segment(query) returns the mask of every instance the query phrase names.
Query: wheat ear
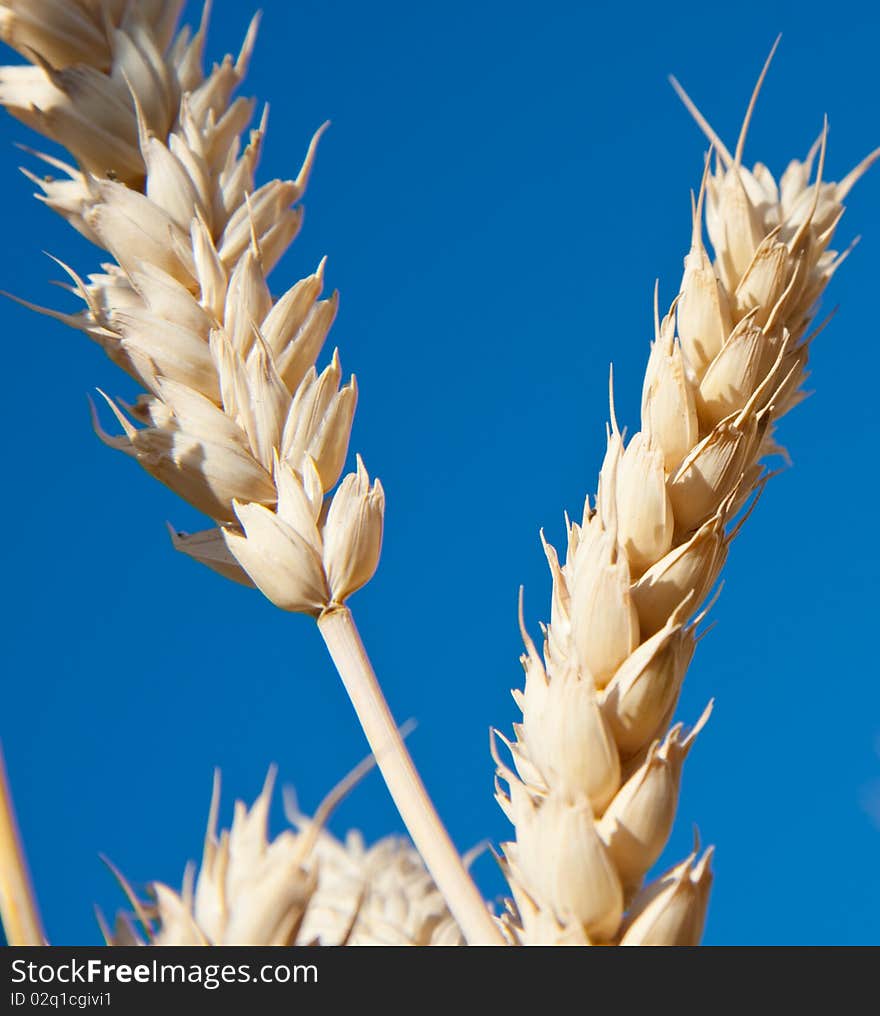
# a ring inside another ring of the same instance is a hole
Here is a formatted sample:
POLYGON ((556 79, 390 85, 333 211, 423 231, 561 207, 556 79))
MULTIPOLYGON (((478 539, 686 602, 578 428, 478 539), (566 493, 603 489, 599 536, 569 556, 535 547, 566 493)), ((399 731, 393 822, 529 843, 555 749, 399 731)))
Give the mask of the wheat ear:
POLYGON ((104 860, 128 899, 131 911, 119 913, 111 928, 100 911, 95 911, 107 945, 241 945, 274 946, 297 945, 460 945, 460 933, 418 854, 406 840, 388 836, 366 849, 360 834, 352 830, 342 843, 323 828, 332 810, 375 763, 372 756, 361 763, 329 793, 312 818, 300 813, 291 790, 284 795, 291 826, 269 841, 268 818, 276 772, 271 767, 262 790, 251 808, 237 800, 230 829, 217 833, 221 778, 216 771, 200 867, 187 864, 180 892, 159 881, 148 883, 148 900, 140 899, 126 878, 108 859, 104 860))
POLYGON ((171 533, 176 547, 230 579, 257 587, 279 608, 310 614, 320 626, 402 817, 470 943, 501 943, 500 933, 441 823, 399 737, 344 601, 372 577, 380 558, 385 494, 358 457, 357 470, 341 480, 358 393, 354 379, 344 385, 337 353, 320 375, 314 366, 336 312, 336 296, 322 302, 323 266, 274 301, 265 278, 300 229, 302 199, 321 131, 315 134, 297 179, 255 186, 254 176, 266 125, 266 115, 244 146, 239 137, 253 118, 254 103, 234 96, 252 53, 258 21, 252 22, 237 60, 229 57, 205 76, 202 63, 209 4, 197 33, 176 32, 181 0, 128 2, 35 0, 0 4, 0 32, 33 66, 0 69, 0 103, 24 122, 68 148, 77 166, 41 155, 64 179, 30 177, 42 190, 42 199, 116 260, 85 280, 62 264, 86 309, 77 314, 48 313, 87 333, 147 391, 130 407, 104 396, 123 432, 110 436, 94 418, 97 433, 217 523, 215 528, 192 535, 171 533))
POLYGON ((568 544, 564 562, 545 540, 553 586, 550 623, 544 627, 543 659, 522 624, 526 688, 513 694, 523 716, 510 747, 516 772, 498 760, 498 800, 515 829, 515 840, 504 845, 504 864, 513 893, 505 923, 513 940, 524 943, 698 944, 711 885, 711 849, 700 856, 698 850, 643 890, 642 881, 663 850, 673 823, 683 762, 710 708, 687 736, 679 723, 667 731, 697 639, 698 611, 715 583, 738 527, 733 520, 769 477, 764 457, 781 452, 773 438, 774 423, 801 399, 815 305, 845 255, 828 249, 847 193, 880 152, 875 152, 838 184, 823 181, 827 126, 804 162, 792 161, 778 184, 761 163, 750 171, 741 164, 747 130, 767 64, 753 95, 733 155, 684 96, 715 149, 715 171, 707 164, 693 216, 692 240, 678 297, 663 322, 655 319, 655 336, 644 381, 640 430, 625 444, 612 409, 606 454, 594 503, 588 497, 581 523, 567 522, 568 544), (711 262, 702 238, 703 206, 716 261, 711 262))

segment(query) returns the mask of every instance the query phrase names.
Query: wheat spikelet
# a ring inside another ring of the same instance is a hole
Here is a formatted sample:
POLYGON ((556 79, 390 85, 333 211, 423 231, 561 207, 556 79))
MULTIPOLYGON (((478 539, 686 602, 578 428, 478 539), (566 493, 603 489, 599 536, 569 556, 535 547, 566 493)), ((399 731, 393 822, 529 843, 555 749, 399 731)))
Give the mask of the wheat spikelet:
POLYGON ((775 423, 801 399, 815 305, 844 257, 829 249, 849 189, 877 157, 876 151, 839 183, 823 181, 827 127, 804 161, 793 160, 777 184, 765 165, 743 166, 743 146, 766 64, 747 112, 735 151, 732 155, 685 97, 714 147, 715 172, 708 163, 693 215, 693 233, 679 295, 656 329, 643 387, 641 430, 626 443, 612 411, 596 500, 587 499, 581 523, 567 522, 568 540, 565 561, 544 541, 553 584, 551 615, 540 655, 520 621, 525 644, 525 688, 513 693, 523 717, 509 746, 516 771, 498 759, 498 801, 515 828, 515 840, 503 846, 512 896, 505 924, 512 940, 524 944, 698 944, 711 884, 710 851, 698 850, 643 890, 643 879, 663 851, 675 814, 683 762, 712 705, 688 735, 680 723, 667 731, 694 648, 700 607, 716 581, 738 527, 733 520, 769 477, 765 457, 781 452, 773 437, 775 423), (712 262, 702 240, 703 210, 715 256, 712 262))
MULTIPOLYGON (((376 945, 455 946, 464 944, 461 933, 419 855, 405 838, 388 836, 367 847, 359 831, 353 830, 341 842, 324 830, 320 833, 314 849, 317 866, 317 885, 304 918, 301 935, 303 940, 323 945, 344 944, 355 946, 376 945)), ((296 818, 299 828, 309 828, 302 818, 296 818)))
POLYGON ((151 902, 141 903, 122 877, 113 870, 126 892, 140 926, 140 932, 127 914, 119 914, 112 932, 101 922, 108 945, 287 945, 295 943, 315 885, 314 873, 308 869, 309 844, 288 829, 269 843, 267 836, 268 815, 275 772, 270 771, 264 788, 250 809, 238 800, 231 829, 216 835, 220 788, 219 774, 215 779, 201 865, 197 877, 193 867, 188 865, 180 894, 160 882, 150 884, 151 902))
POLYGON ((218 525, 198 534, 171 533, 176 547, 228 578, 257 588, 278 607, 315 617, 409 831, 472 941, 501 943, 501 937, 435 811, 403 744, 344 601, 371 578, 380 560, 385 494, 358 457, 356 470, 339 482, 347 454, 357 395, 355 379, 344 384, 337 352, 319 374, 315 364, 335 315, 336 297, 321 301, 323 266, 275 300, 265 278, 300 230, 302 198, 321 131, 314 136, 297 178, 255 186, 255 172, 266 124, 265 116, 245 146, 240 137, 255 112, 253 103, 233 96, 251 57, 258 19, 253 20, 237 59, 227 58, 206 75, 201 68, 209 5, 196 34, 175 30, 182 4, 179 0, 110 3, 88 0, 60 15, 58 0, 0 5, 2 35, 34 65, 0 69, 0 103, 30 126, 67 147, 77 166, 39 155, 65 178, 34 179, 45 202, 115 260, 86 280, 62 264, 86 309, 76 314, 46 312, 87 333, 146 390, 131 407, 104 396, 122 432, 107 434, 93 409, 95 431, 106 444, 126 454, 218 525))

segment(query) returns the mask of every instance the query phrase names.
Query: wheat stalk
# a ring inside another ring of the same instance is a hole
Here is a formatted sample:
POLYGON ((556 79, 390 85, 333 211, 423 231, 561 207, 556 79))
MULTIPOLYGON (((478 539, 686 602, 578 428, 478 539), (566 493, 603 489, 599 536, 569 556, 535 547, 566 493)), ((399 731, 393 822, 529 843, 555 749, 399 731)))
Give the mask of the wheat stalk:
POLYGON ((9 945, 45 945, 45 938, 21 840, 3 754, 0 747, 0 917, 9 945))
POLYGON ((62 264, 86 309, 75 315, 45 311, 88 334, 147 391, 131 407, 104 395, 123 433, 106 434, 93 408, 95 431, 219 525, 196 535, 173 533, 174 546, 229 578, 258 588, 278 607, 315 617, 401 815, 470 943, 501 943, 502 937, 444 828, 402 742, 345 602, 376 570, 381 548, 385 494, 358 457, 357 470, 341 480, 358 392, 354 378, 344 385, 337 352, 320 375, 314 367, 335 314, 336 298, 320 301, 324 266, 274 300, 265 278, 299 231, 303 196, 321 130, 314 137, 297 178, 256 187, 254 176, 266 125, 265 116, 244 147, 238 138, 253 117, 253 103, 233 96, 252 54, 258 20, 252 22, 237 60, 228 57, 205 76, 201 68, 209 5, 197 33, 175 32, 181 0, 38 2, 0 5, 0 32, 32 65, 0 69, 0 102, 25 123, 68 148, 77 166, 35 153, 65 178, 32 178, 46 203, 115 260, 86 280, 62 264))
POLYGON ((655 312, 655 334, 643 387, 640 430, 626 443, 615 418, 612 396, 608 445, 593 503, 588 496, 581 523, 568 522, 565 560, 544 540, 553 586, 550 623, 544 627, 543 657, 527 634, 520 609, 525 687, 513 695, 523 714, 510 747, 515 772, 495 754, 499 779, 497 797, 516 834, 504 847, 504 865, 512 892, 505 923, 512 940, 524 944, 699 944, 711 882, 711 849, 691 855, 643 890, 643 879, 662 853, 674 820, 683 761, 710 712, 711 703, 689 735, 679 723, 667 730, 696 641, 701 606, 716 581, 739 525, 733 519, 769 478, 765 457, 782 452, 772 437, 775 423, 801 399, 816 303, 845 256, 828 249, 848 191, 880 154, 875 151, 838 184, 823 181, 827 125, 804 162, 793 160, 778 183, 760 162, 749 171, 742 161, 748 127, 772 51, 752 96, 733 155, 675 83, 715 150, 715 171, 708 161, 693 215, 692 239, 679 294, 662 323, 655 312), (702 240, 703 207, 715 258, 712 262, 702 240))

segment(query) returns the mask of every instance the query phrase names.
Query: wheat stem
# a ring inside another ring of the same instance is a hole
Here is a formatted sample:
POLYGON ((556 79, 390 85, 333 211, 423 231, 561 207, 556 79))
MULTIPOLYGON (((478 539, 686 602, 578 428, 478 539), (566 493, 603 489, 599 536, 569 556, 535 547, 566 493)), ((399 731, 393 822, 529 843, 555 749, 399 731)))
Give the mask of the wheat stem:
POLYGON ((45 938, 20 839, 11 792, 8 781, 2 750, 0 748, 0 917, 9 946, 39 946, 45 944, 45 938))
POLYGON ((393 799, 419 852, 470 945, 504 945, 504 940, 443 825, 419 776, 385 700, 350 610, 345 607, 336 607, 319 617, 318 626, 338 671, 393 799))

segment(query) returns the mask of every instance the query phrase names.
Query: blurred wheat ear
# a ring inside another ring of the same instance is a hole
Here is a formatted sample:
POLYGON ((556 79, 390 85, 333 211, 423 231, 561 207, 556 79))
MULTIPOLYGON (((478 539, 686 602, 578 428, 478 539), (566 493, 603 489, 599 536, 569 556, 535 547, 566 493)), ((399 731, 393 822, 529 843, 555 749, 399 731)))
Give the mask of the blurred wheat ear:
POLYGON ((221 775, 215 774, 201 866, 187 865, 180 893, 157 881, 148 884, 148 900, 140 900, 126 879, 110 862, 106 862, 128 898, 132 911, 119 913, 112 928, 98 910, 98 919, 107 945, 274 945, 463 945, 459 929, 416 851, 406 840, 388 836, 367 849, 355 830, 341 843, 324 828, 332 810, 376 763, 372 756, 363 761, 328 794, 312 818, 300 813, 292 791, 286 793, 286 810, 292 827, 268 840, 268 817, 276 773, 271 767, 261 793, 250 808, 238 800, 231 828, 217 835, 221 775))
POLYGON ((695 945, 701 938, 711 883, 711 848, 701 855, 699 849, 645 888, 644 878, 660 856, 672 828, 684 760, 710 714, 711 702, 689 734, 681 723, 669 727, 698 637, 696 630, 736 533, 771 475, 766 459, 785 454, 774 438, 777 421, 802 400, 809 345, 822 326, 809 335, 819 297, 846 256, 829 248, 849 190, 880 154, 877 149, 838 184, 824 181, 827 123, 804 161, 792 161, 778 183, 761 162, 748 171, 742 161, 748 128, 775 44, 750 102, 732 155, 676 82, 676 88, 713 146, 693 210, 692 240, 678 297, 662 322, 655 306, 655 334, 643 386, 640 430, 625 444, 612 407, 607 448, 595 499, 587 498, 580 523, 567 520, 568 544, 564 560, 544 541, 554 589, 541 655, 527 633, 520 608, 525 688, 513 694, 524 716, 508 746, 514 768, 502 761, 496 747, 499 803, 514 826, 515 839, 504 845, 504 865, 512 895, 504 922, 511 940, 523 944, 695 945), (715 257, 712 261, 703 242, 703 211, 715 257))

